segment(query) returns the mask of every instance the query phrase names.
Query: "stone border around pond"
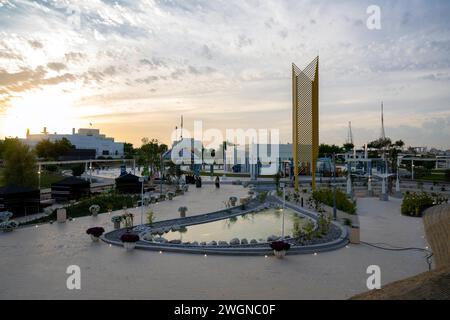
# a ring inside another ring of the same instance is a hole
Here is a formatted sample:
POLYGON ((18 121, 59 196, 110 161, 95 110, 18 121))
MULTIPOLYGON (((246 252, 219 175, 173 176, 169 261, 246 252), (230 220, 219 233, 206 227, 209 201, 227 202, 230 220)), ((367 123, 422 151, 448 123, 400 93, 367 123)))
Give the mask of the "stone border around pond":
MULTIPOLYGON (((146 250, 172 252, 206 254, 233 255, 270 255, 273 253, 269 242, 259 242, 256 244, 250 244, 228 245, 224 246, 216 245, 204 245, 161 243, 148 241, 142 239, 143 235, 157 229, 171 229, 175 226, 182 227, 206 223, 257 212, 276 206, 280 206, 282 202, 279 198, 272 196, 268 196, 265 204, 260 204, 255 194, 248 204, 247 209, 243 210, 238 206, 205 214, 161 221, 156 222, 150 227, 146 225, 140 225, 133 228, 133 231, 139 233, 141 239, 136 244, 136 248, 146 250)), ((305 245, 292 245, 287 254, 308 254, 336 250, 341 248, 348 244, 348 229, 332 220, 332 227, 339 232, 339 236, 330 241, 324 243, 305 245)), ((120 229, 109 232, 103 235, 101 239, 105 242, 114 245, 123 246, 120 237, 127 229, 120 229)), ((317 215, 313 212, 304 208, 299 207, 286 202, 286 207, 314 221, 317 229, 317 215)))

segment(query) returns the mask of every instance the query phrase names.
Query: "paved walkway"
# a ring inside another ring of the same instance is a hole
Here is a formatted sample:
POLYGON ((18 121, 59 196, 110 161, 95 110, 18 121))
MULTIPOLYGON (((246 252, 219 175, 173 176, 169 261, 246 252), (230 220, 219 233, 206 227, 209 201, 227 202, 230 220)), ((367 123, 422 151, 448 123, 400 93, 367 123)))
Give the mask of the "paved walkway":
MULTIPOLYGON (((111 231, 110 215, 104 214, 95 217, 86 217, 62 224, 50 224, 20 229, 10 233, 0 234, 0 299, 156 299, 345 299, 366 290, 366 267, 374 263, 381 267, 383 284, 414 275, 427 270, 423 252, 398 252, 384 251, 362 245, 352 245, 337 251, 312 255, 301 255, 289 256, 282 260, 271 257, 209 256, 172 253, 162 253, 137 250, 128 253, 122 248, 100 243, 93 243, 85 233, 87 227, 100 225, 111 231), (81 268, 81 290, 67 290, 66 285, 66 268, 74 263, 81 268)), ((400 201, 381 202, 376 199, 362 199, 357 202, 361 216, 362 239, 371 242, 385 242, 393 245, 425 247, 421 219, 402 217, 399 212, 400 201)), ((178 206, 185 205, 189 208, 188 214, 209 212, 224 207, 223 203, 229 196, 246 194, 247 190, 239 186, 223 185, 220 190, 205 185, 202 189, 191 188, 187 194, 154 206, 157 220, 178 217, 178 206)))

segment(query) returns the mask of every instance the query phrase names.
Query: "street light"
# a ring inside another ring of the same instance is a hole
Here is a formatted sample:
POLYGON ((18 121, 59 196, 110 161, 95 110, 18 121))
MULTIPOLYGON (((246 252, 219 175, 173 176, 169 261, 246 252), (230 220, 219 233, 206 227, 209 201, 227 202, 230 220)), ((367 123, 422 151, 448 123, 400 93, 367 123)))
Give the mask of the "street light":
POLYGON ((333 166, 333 216, 334 220, 337 220, 337 216, 336 201, 336 167, 335 156, 334 152, 332 156, 333 166))
POLYGON ((38 188, 40 191, 41 187, 41 166, 39 163, 38 173, 37 171, 38 175, 38 188))
POLYGON ((141 226, 143 223, 144 207, 144 183, 145 179, 144 177, 140 177, 139 180, 140 183, 141 181, 141 226))
POLYGON ((282 239, 284 239, 285 219, 285 209, 286 205, 285 203, 286 199, 285 194, 285 183, 280 183, 280 186, 283 190, 283 200, 282 217, 282 239))

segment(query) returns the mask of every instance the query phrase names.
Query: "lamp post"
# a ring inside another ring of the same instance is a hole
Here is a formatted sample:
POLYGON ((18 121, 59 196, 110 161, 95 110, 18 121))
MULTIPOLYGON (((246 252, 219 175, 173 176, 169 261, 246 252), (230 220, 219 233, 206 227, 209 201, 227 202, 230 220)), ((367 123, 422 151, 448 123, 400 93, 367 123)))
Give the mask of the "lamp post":
POLYGON ((160 194, 164 193, 163 192, 163 171, 164 173, 163 168, 163 153, 161 153, 160 158, 160 194))
POLYGON ((41 164, 39 164, 38 169, 38 188, 40 191, 41 187, 41 164))
POLYGON ((399 156, 397 159, 397 170, 396 174, 397 172, 396 179, 396 194, 399 195, 400 193, 400 188, 399 173, 399 169, 400 163, 401 161, 399 156))
POLYGON ((336 167, 335 156, 334 152, 332 156, 333 166, 333 216, 334 220, 337 220, 337 216, 336 201, 336 167))
POLYGON ((92 171, 93 167, 92 166, 92 162, 89 162, 89 182, 92 183, 92 171))
POLYGON ((140 183, 141 181, 141 226, 143 223, 144 207, 144 181, 145 181, 144 177, 140 177, 139 180, 140 183))
POLYGON ((285 211, 286 203, 285 205, 286 200, 285 193, 285 183, 281 183, 280 186, 283 190, 283 199, 282 216, 282 239, 284 239, 285 219, 285 211))

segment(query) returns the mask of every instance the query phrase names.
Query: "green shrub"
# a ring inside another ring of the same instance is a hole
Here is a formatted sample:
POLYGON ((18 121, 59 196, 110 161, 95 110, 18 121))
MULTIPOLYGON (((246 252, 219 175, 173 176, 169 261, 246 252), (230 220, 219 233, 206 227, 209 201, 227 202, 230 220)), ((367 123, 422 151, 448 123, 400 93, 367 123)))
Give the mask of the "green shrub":
POLYGON ((416 217, 422 217, 423 211, 432 206, 444 203, 448 201, 448 199, 444 197, 437 194, 430 194, 425 192, 417 193, 412 192, 412 193, 407 192, 404 196, 401 207, 401 213, 404 215, 416 217))
POLYGON ((268 192, 266 191, 262 191, 264 192, 260 192, 258 196, 260 203, 264 203, 266 200, 268 192))
POLYGON ((450 170, 446 170, 445 173, 445 179, 446 181, 450 181, 450 170))
MULTIPOLYGON (((345 212, 351 214, 356 214, 356 203, 347 198, 345 193, 338 189, 336 191, 336 205, 337 209, 345 212)), ((333 189, 324 188, 322 189, 318 189, 312 192, 312 197, 315 202, 317 201, 331 207, 333 206, 333 189)))
POLYGON ((105 211, 110 209, 113 211, 120 210, 125 207, 129 208, 133 207, 135 203, 139 200, 139 196, 134 196, 117 194, 113 193, 109 193, 83 199, 76 203, 67 207, 67 215, 71 217, 78 217, 85 216, 90 214, 89 209, 90 206, 95 204, 99 205, 102 211, 105 211))

